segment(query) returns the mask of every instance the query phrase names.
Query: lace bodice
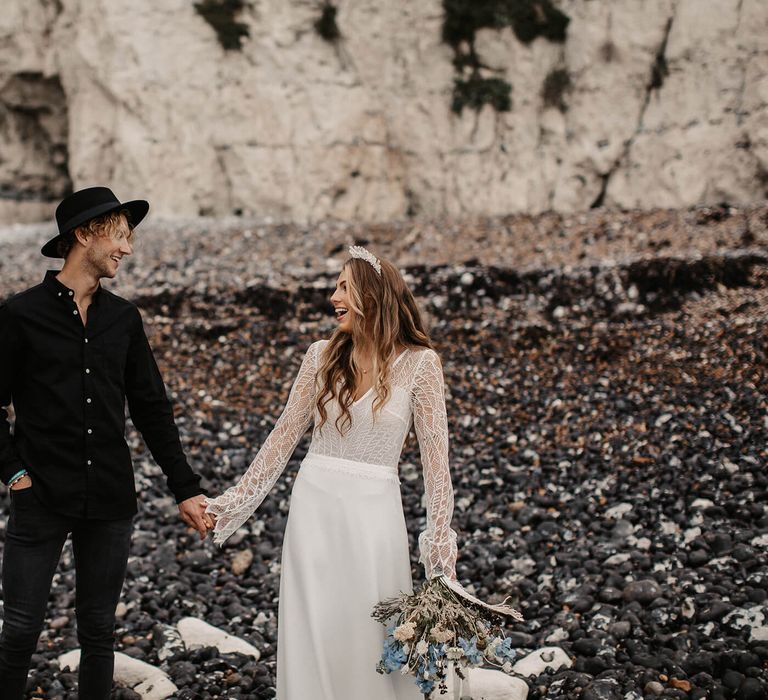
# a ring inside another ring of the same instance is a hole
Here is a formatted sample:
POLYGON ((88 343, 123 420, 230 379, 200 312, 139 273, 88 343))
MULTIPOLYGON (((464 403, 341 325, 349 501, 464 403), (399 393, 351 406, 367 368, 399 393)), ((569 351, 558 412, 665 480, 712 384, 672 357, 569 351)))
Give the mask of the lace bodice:
POLYGON ((309 453, 396 468, 412 420, 419 441, 426 494, 427 524, 419 539, 420 557, 428 578, 443 574, 455 579, 456 534, 450 527, 453 511, 453 494, 448 461, 448 433, 442 369, 438 355, 430 349, 406 350, 396 359, 390 371, 390 398, 374 416, 372 408, 375 392, 372 388, 351 406, 352 424, 342 435, 334 426, 341 409, 336 401, 327 405, 328 418, 320 429, 315 403, 319 358, 328 341, 319 341, 311 345, 302 363, 282 415, 240 481, 217 498, 208 500, 208 511, 217 517, 214 540, 220 544, 243 524, 264 499, 285 467, 299 440, 314 421, 314 426, 309 453))

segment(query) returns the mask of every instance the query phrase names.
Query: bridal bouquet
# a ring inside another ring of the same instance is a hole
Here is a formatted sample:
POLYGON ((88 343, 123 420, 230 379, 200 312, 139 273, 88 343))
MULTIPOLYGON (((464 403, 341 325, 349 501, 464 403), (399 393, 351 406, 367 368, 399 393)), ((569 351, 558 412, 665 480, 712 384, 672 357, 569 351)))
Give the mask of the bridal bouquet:
POLYGON ((459 678, 464 678, 463 669, 489 664, 510 673, 516 652, 511 646, 511 640, 505 637, 503 626, 505 617, 522 622, 522 614, 507 605, 488 605, 468 593, 459 584, 443 576, 428 580, 418 592, 379 602, 371 615, 383 625, 395 621, 388 627, 381 660, 376 669, 381 674, 396 672, 412 675, 425 698, 436 688, 443 694, 447 692, 446 677, 451 664, 459 678))

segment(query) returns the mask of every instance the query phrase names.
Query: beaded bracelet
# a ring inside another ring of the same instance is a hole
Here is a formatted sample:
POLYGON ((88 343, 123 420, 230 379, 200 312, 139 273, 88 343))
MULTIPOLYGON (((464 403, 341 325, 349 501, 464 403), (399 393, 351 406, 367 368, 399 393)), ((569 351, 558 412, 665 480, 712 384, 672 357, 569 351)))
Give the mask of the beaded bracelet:
POLYGON ((9 488, 13 486, 16 482, 23 478, 23 477, 28 475, 27 469, 23 469, 18 472, 9 480, 8 485, 9 488))

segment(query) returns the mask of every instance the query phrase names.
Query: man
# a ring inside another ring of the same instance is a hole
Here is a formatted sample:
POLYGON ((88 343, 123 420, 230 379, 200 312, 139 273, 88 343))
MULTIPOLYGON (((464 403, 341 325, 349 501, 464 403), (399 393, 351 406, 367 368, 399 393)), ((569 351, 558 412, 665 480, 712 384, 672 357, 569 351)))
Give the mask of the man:
POLYGON ((100 287, 100 278, 114 278, 124 257, 131 254, 133 230, 150 208, 145 200, 121 203, 108 188, 94 187, 73 193, 55 210, 59 233, 41 249, 44 256, 65 258, 61 271, 48 271, 42 283, 8 300, 0 309, 0 479, 10 487, 11 506, 7 526, 2 570, 4 615, 0 646, 0 693, 4 700, 22 699, 31 657, 42 627, 52 579, 66 537, 71 533, 76 572, 76 619, 80 645, 79 692, 80 700, 106 700, 112 687, 115 611, 126 570, 133 517, 137 509, 132 461, 124 435, 126 398, 132 419, 167 478, 184 521, 204 537, 211 524, 197 476, 184 457, 172 409, 135 305, 100 287), (14 403, 15 427, 11 436, 6 407, 14 403))

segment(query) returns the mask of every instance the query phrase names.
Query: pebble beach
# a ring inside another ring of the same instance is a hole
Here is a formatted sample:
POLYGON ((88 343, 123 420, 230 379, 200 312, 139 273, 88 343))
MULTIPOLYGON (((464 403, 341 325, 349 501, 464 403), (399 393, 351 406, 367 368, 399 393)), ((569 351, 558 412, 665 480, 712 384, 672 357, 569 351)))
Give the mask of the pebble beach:
MULTIPOLYGON (((407 221, 383 225, 324 223, 315 226, 285 225, 263 220, 146 221, 136 232, 136 251, 108 287, 138 304, 176 412, 183 446, 212 496, 235 482, 275 423, 307 346, 336 327, 328 300, 349 244, 363 245, 400 266, 429 321, 432 337, 444 364, 459 547, 458 578, 473 594, 494 603, 509 597, 526 620, 507 629, 521 656, 544 647, 560 647, 571 663, 526 678, 529 699, 633 700, 655 697, 760 700, 768 695, 768 204, 618 213, 599 209, 573 217, 551 214, 471 220, 407 221)), ((271 494, 250 521, 220 549, 185 528, 161 474, 135 430, 129 425, 140 505, 118 622, 117 650, 166 671, 182 700, 221 698, 260 700, 274 697, 280 550, 293 480, 309 443, 306 435, 271 494), (173 626, 186 617, 198 618, 254 645, 259 659, 209 646, 191 649, 173 643, 173 626)), ((74 700, 75 673, 59 671, 57 658, 76 647, 73 559, 67 546, 54 581, 48 618, 34 661, 28 697, 74 700)), ((0 300, 39 282, 50 263, 38 254, 52 227, 28 226, 0 229, 0 300)), ((423 580, 415 541, 425 522, 418 445, 411 434, 401 461, 402 496, 410 535, 414 582, 423 580)), ((114 698, 137 700, 137 691, 124 687, 114 698)), ((2 541, 9 501, 0 499, 2 541)))

